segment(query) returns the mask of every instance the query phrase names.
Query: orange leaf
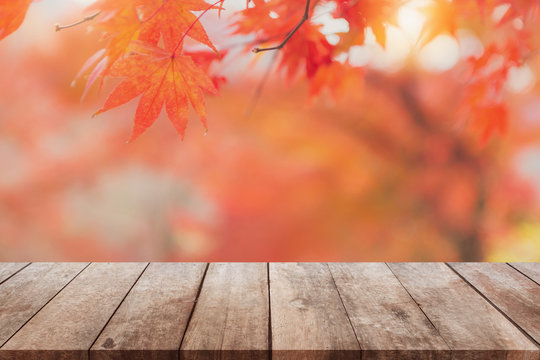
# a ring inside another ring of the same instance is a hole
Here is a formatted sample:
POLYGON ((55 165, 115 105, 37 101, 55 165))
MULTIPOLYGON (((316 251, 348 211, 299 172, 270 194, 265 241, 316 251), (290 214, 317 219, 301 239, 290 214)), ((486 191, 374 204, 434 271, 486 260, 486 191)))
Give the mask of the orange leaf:
POLYGON ((194 62, 190 56, 181 55, 171 56, 155 46, 148 54, 137 54, 120 59, 111 69, 110 75, 126 78, 111 92, 103 107, 95 115, 123 104, 142 94, 136 111, 133 131, 130 141, 134 140, 155 122, 164 104, 168 116, 173 125, 183 139, 188 118, 189 101, 191 103, 206 128, 206 112, 203 91, 215 94, 217 91, 210 77, 198 66, 194 62))
POLYGON ((426 21, 423 27, 421 36, 418 42, 422 45, 425 45, 439 35, 444 34, 454 35, 457 29, 458 7, 459 5, 454 2, 446 0, 436 0, 422 8, 422 12, 426 15, 426 21))
POLYGON ((335 15, 344 18, 348 21, 350 27, 349 33, 343 36, 345 43, 357 45, 363 45, 365 38, 364 34, 367 27, 371 27, 377 42, 384 48, 386 45, 386 29, 387 25, 397 25, 397 16, 399 8, 403 5, 404 0, 367 0, 361 1, 339 0, 335 15))
POLYGON ((0 0, 0 40, 4 38, 8 35, 15 31, 22 23, 24 19, 29 6, 32 0, 0 0))
POLYGON ((480 139, 481 143, 485 145, 493 136, 497 132, 502 135, 506 133, 508 129, 508 110, 504 103, 491 103, 473 110, 473 118, 477 126, 481 132, 480 139))
POLYGON ((76 77, 76 79, 80 77, 94 65, 94 69, 91 73, 85 88, 85 94, 99 76, 103 80, 108 74, 114 63, 126 53, 131 42, 136 39, 138 34, 141 23, 137 10, 137 3, 132 0, 99 0, 87 9, 101 11, 101 15, 95 27, 102 32, 102 38, 107 41, 105 48, 100 50, 90 58, 87 61, 76 77))
POLYGON ((153 1, 149 1, 144 11, 152 15, 144 21, 141 27, 140 40, 156 45, 161 37, 167 50, 175 49, 186 33, 189 37, 206 45, 217 53, 217 50, 209 39, 202 25, 191 11, 206 11, 213 7, 201 0, 185 0, 181 1, 166 1, 159 6, 153 1))

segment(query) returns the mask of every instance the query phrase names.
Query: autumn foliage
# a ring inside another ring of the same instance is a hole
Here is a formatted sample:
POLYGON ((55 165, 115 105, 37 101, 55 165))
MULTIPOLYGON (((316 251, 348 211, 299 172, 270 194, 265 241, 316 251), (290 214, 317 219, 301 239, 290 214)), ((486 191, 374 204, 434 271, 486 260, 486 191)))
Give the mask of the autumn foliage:
MULTIPOLYGON (((519 150, 537 144, 539 128, 525 126, 522 113, 537 99, 532 95, 517 96, 508 90, 510 76, 519 69, 538 69, 540 1, 534 0, 310 0, 247 0, 240 10, 230 13, 227 0, 96 0, 70 23, 55 26, 75 46, 72 36, 92 50, 71 59, 76 95, 84 98, 77 108, 95 116, 93 123, 120 106, 133 122, 130 137, 123 126, 100 123, 103 148, 95 152, 92 135, 79 137, 78 154, 53 166, 66 174, 59 182, 48 182, 30 174, 27 182, 0 191, 0 199, 10 211, 10 221, 16 225, 36 215, 29 199, 62 193, 68 184, 94 182, 91 169, 111 169, 126 163, 141 163, 158 171, 189 175, 196 193, 205 193, 221 216, 212 223, 170 204, 156 234, 164 239, 186 239, 179 250, 153 255, 157 258, 197 260, 201 253, 209 259, 289 260, 392 259, 484 259, 489 249, 533 223, 537 212, 533 185, 520 179, 511 163, 519 150), (391 48, 390 30, 400 26, 399 15, 410 3, 424 19, 411 47, 417 53, 445 35, 462 43, 463 34, 476 43, 476 50, 461 56, 449 70, 434 75, 418 69, 410 60, 398 71, 386 71, 354 60, 354 53, 370 45, 384 52, 391 48), (235 79, 242 71, 230 72, 228 67, 240 58, 271 66, 254 82, 235 79), (175 140, 184 138, 191 111, 215 137, 202 145, 197 135, 180 150, 175 140), (346 24, 345 28, 329 34, 321 17, 346 24), (212 34, 209 23, 227 22, 228 34, 212 34), (155 124, 161 113, 168 118, 176 133, 155 124), (207 111, 207 101, 221 108, 218 114, 207 111), (231 137, 243 145, 238 151, 228 142, 231 137), (207 249, 190 257, 190 246, 207 249), (147 133, 152 127, 159 140, 147 133), (236 109, 248 107, 247 116, 236 109), (109 159, 106 149, 117 155, 109 159)), ((12 34, 22 25, 31 0, 0 0, 0 40, 12 34)), ((61 223, 67 211, 58 209, 52 198, 44 200, 43 237, 56 235, 67 244, 69 236, 44 224, 61 223)), ((5 132, 29 145, 38 156, 37 135, 27 134, 19 123, 10 123, 5 132)), ((48 132, 38 114, 25 114, 30 127, 48 132)), ((88 225, 79 241, 88 245, 97 236, 88 225)), ((0 232, 22 237, 18 228, 0 224, 0 232)), ((110 252, 93 248, 94 256, 107 258, 110 252)), ((26 75, 40 72, 29 66, 26 75)), ((48 93, 50 84, 35 93, 48 93)), ((2 96, 8 100, 11 96, 5 88, 2 96)))
MULTIPOLYGON (((218 92, 208 73, 208 66, 201 66, 197 58, 202 54, 186 51, 183 46, 187 38, 203 44, 219 58, 219 53, 198 19, 210 11, 221 11, 226 0, 219 0, 210 5, 202 0, 99 0, 87 10, 97 12, 86 19, 97 17, 95 26, 106 43, 105 47, 89 59, 82 70, 93 69, 88 77, 88 86, 108 76, 124 78, 96 115, 142 95, 135 115, 132 141, 154 123, 164 105, 170 121, 183 139, 190 102, 206 127, 206 114, 203 94, 218 92), (202 12, 198 17, 194 12, 202 12)), ((355 76, 359 70, 336 60, 337 55, 349 51, 351 47, 364 44, 368 28, 372 31, 376 40, 382 47, 386 47, 386 30, 389 25, 396 25, 398 11, 407 2, 403 0, 336 0, 332 17, 347 20, 348 30, 335 44, 331 44, 320 30, 321 25, 310 21, 315 8, 321 1, 291 2, 287 0, 248 0, 246 6, 232 26, 235 34, 254 34, 254 40, 246 43, 246 48, 260 52, 272 48, 286 39, 288 44, 277 45, 282 51, 279 66, 291 80, 298 76, 305 76, 311 84, 311 95, 317 95, 323 87, 329 87, 334 91, 342 85, 334 79, 355 76)), ((464 80, 469 86, 465 100, 466 108, 472 120, 483 124, 482 140, 487 141, 494 132, 504 133, 507 126, 507 112, 501 92, 510 67, 521 65, 534 49, 531 43, 532 32, 537 22, 540 5, 537 1, 499 0, 483 1, 461 0, 457 1, 435 0, 420 8, 427 18, 418 40, 419 44, 425 44, 441 34, 455 35, 458 28, 472 28, 487 49, 482 56, 470 59, 471 72, 464 80), (503 15, 494 20, 491 15, 500 7, 505 7, 503 15), (502 61, 493 69, 495 56, 502 61), (504 27, 510 27, 511 31, 501 32, 504 27)), ((0 36, 5 37, 21 25, 30 0, 3 1, 0 10, 0 36)))

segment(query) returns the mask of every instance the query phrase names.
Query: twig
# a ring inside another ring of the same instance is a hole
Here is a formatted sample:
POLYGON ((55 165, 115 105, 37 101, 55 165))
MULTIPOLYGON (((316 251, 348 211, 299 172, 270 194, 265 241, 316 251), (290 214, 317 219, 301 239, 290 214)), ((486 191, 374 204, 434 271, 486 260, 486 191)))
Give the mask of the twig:
POLYGON ((275 50, 280 50, 290 39, 297 31, 309 17, 309 14, 310 0, 306 0, 306 5, 303 17, 302 18, 299 22, 293 29, 279 45, 271 47, 265 48, 254 48, 252 51, 255 53, 266 51, 275 50))
POLYGON ((57 32, 63 29, 65 29, 73 27, 88 21, 91 21, 101 13, 101 11, 98 11, 93 14, 89 15, 78 21, 71 24, 65 25, 55 24, 55 28, 57 32))
POLYGON ((250 118, 255 108, 257 103, 261 96, 264 87, 269 78, 272 69, 275 63, 277 53, 274 53, 266 70, 255 91, 252 96, 251 100, 248 106, 244 115, 245 118, 248 119, 250 118))
MULTIPOLYGON (((217 1, 207 7, 190 25, 183 34, 179 41, 177 43, 175 47, 172 52, 172 57, 174 57, 177 50, 179 48, 183 41, 186 36, 196 23, 198 23, 201 17, 205 15, 208 11, 212 9, 219 3, 223 3, 224 0, 217 0, 217 1)), ((220 5, 220 10, 222 7, 222 5, 220 5)))

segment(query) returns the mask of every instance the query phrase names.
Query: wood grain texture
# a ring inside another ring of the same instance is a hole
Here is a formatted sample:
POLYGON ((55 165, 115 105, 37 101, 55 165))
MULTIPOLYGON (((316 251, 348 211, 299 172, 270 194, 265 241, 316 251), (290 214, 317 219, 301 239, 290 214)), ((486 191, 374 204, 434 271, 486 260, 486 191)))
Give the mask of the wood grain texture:
POLYGON ((267 275, 267 263, 211 263, 208 268, 201 292, 183 341, 180 352, 181 358, 186 360, 219 359, 241 360, 246 359, 268 359, 269 353, 268 335, 269 313, 267 275))
POLYGON ((270 263, 269 268, 271 315, 272 352, 272 359, 302 360, 321 359, 358 359, 361 354, 359 345, 327 265, 323 263, 270 263))
POLYGON ((4 283, 0 285, 0 347, 52 298, 88 264, 86 263, 33 263, 14 275, 14 276, 4 283))
POLYGON ((416 359, 449 358, 449 348, 436 329, 403 287, 385 263, 329 263, 329 267, 362 349, 363 359, 397 359, 416 359))
POLYGON ((515 268, 538 284, 540 284, 540 263, 538 262, 534 263, 530 262, 526 263, 511 263, 510 265, 515 268))
POLYGON ((0 284, 7 280, 9 278, 14 274, 29 264, 30 263, 16 262, 12 262, 10 263, 0 263, 0 284))
POLYGON ((459 360, 540 359, 539 332, 540 300, 537 263, 500 264, 478 263, 406 263, 402 264, 366 263, 218 263, 209 265, 198 263, 132 263, 63 263, 10 264, 0 263, 6 277, 0 285, 0 360, 95 359, 214 360, 307 360, 320 359, 407 360, 418 359, 459 360))
POLYGON ((522 329, 538 343, 540 340, 540 286, 533 281, 505 263, 451 263, 450 266, 456 271, 518 325, 522 329))
POLYGON ((91 349, 89 358, 102 360, 131 359, 135 360, 142 359, 168 360, 178 358, 178 351, 188 320, 193 308, 206 266, 206 263, 151 263, 124 300, 91 349))
POLYGON ((442 263, 390 263, 389 266, 397 277, 433 323, 452 350, 454 358, 465 359, 538 359, 539 354, 536 346, 497 310, 447 266, 442 263))
POLYGON ((92 263, 39 312, 0 349, 0 359, 27 359, 31 360, 66 359, 87 359, 89 349, 109 319, 147 264, 143 263, 92 263))

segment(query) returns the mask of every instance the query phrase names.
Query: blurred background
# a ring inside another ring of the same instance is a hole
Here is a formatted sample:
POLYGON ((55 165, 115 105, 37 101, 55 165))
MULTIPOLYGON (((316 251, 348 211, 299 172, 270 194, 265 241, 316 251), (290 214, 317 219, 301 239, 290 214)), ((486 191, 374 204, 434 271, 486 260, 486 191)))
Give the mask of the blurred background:
MULTIPOLYGON (((245 0, 226 0, 224 16, 208 15, 203 21, 213 42, 230 53, 216 70, 228 78, 217 97, 207 97, 209 128, 207 136, 198 118, 192 116, 183 142, 164 115, 137 141, 128 144, 136 101, 91 119, 117 81, 108 79, 100 90, 96 85, 81 101, 85 81, 72 82, 84 62, 102 46, 91 29, 91 22, 55 33, 53 24, 77 21, 90 1, 45 0, 32 4, 22 27, 0 43, 0 261, 50 260, 257 261, 540 261, 540 89, 535 77, 540 73, 538 57, 511 71, 506 86, 510 123, 506 133, 482 142, 478 129, 459 119, 461 59, 484 50, 471 34, 461 32, 457 38, 441 35, 421 49, 413 47, 424 20, 413 5, 401 9, 398 26, 389 28, 386 51, 372 41, 351 50, 348 60, 352 65, 365 66, 365 75, 346 88, 338 99, 326 93, 312 99, 304 81, 291 82, 275 71, 272 53, 252 54, 236 49, 246 38, 226 34, 232 12, 245 6, 245 0)), ((330 41, 342 24, 326 17, 323 10, 318 17, 330 41)))

